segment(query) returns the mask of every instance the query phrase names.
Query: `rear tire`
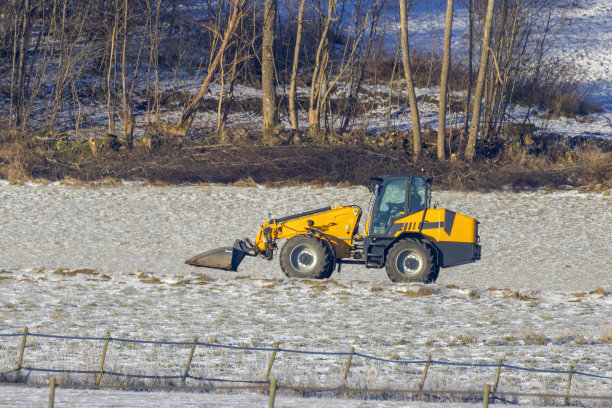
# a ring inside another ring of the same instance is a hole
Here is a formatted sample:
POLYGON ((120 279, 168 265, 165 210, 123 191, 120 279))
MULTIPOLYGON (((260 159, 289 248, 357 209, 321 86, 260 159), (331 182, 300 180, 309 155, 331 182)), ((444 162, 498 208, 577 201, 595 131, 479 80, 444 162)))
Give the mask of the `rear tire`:
POLYGON ((439 271, 439 267, 434 261, 434 257, 428 247, 421 240, 405 239, 397 242, 392 246, 388 253, 385 264, 387 273, 390 279, 394 282, 412 282, 433 283, 437 279, 439 271))
POLYGON ((326 244, 322 240, 310 235, 299 235, 289 239, 282 248, 280 254, 280 264, 282 269, 286 276, 294 278, 325 279, 329 278, 333 272, 333 254, 326 244))

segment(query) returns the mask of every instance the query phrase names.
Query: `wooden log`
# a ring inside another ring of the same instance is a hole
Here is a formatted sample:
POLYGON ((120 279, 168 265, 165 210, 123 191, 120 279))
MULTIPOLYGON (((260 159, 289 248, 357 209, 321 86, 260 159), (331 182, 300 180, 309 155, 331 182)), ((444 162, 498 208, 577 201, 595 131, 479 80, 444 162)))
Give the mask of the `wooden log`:
POLYGON ((274 343, 274 348, 275 350, 273 351, 269 361, 267 369, 265 375, 264 381, 268 381, 275 358, 280 345, 279 341, 274 343))
POLYGON ((107 330, 106 335, 107 340, 105 340, 99 368, 99 372, 96 379, 96 386, 100 385, 101 380, 103 373, 103 371, 105 360, 107 349, 110 338, 110 334, 107 330))
POLYGON ((27 337, 28 332, 28 328, 26 326, 24 330, 24 335, 22 339, 19 356, 18 358, 17 369, 21 369, 22 367, 23 358, 24 354, 27 337))
POLYGON ((182 381, 182 385, 184 386, 186 381, 194 353, 197 341, 198 341, 198 336, 194 337, 194 343, 191 348, 186 366, 184 372, 182 381))

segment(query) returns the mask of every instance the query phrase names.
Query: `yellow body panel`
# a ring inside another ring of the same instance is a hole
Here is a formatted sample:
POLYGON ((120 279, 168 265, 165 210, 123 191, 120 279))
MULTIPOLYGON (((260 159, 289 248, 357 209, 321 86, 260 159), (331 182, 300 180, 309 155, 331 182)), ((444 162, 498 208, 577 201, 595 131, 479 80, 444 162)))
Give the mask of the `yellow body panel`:
MULTIPOLYGON (((298 235, 313 233, 332 245, 335 252, 336 259, 351 258, 356 246, 353 240, 364 238, 357 235, 357 228, 361 215, 361 209, 356 206, 340 206, 334 205, 327 209, 322 209, 314 213, 269 220, 263 222, 255 239, 254 246, 256 252, 261 253, 277 250, 277 239, 289 239, 298 235)), ((427 209, 423 220, 423 211, 396 219, 388 231, 386 237, 397 237, 405 233, 420 233, 431 238, 437 242, 472 243, 476 242, 477 221, 473 218, 444 209, 427 209)), ((369 217, 366 226, 366 237, 368 231, 369 217)))
POLYGON ((341 206, 333 205, 329 210, 318 213, 303 216, 279 222, 274 219, 268 221, 264 221, 255 239, 254 245, 259 251, 272 250, 276 249, 276 239, 288 239, 297 235, 306 234, 311 232, 324 234, 333 246, 336 253, 336 258, 346 258, 350 256, 350 250, 353 248, 352 239, 357 227, 361 214, 359 207, 353 206, 341 206))
POLYGON ((421 232, 439 242, 451 242, 474 243, 476 238, 476 220, 468 216, 443 209, 428 209, 423 220, 423 211, 399 219, 395 221, 392 236, 397 236, 404 232, 421 232), (421 230, 421 222, 423 224, 421 230))

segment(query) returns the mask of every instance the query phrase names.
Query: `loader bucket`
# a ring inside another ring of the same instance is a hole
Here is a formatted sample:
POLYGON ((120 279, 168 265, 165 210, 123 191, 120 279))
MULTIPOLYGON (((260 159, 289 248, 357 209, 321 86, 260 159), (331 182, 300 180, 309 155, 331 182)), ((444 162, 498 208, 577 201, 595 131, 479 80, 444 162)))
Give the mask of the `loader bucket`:
POLYGON ((242 240, 236 240, 236 241, 233 247, 223 247, 201 253, 185 261, 186 264, 194 266, 205 267, 225 270, 236 271, 239 265, 246 255, 254 256, 254 254, 247 252, 242 240))

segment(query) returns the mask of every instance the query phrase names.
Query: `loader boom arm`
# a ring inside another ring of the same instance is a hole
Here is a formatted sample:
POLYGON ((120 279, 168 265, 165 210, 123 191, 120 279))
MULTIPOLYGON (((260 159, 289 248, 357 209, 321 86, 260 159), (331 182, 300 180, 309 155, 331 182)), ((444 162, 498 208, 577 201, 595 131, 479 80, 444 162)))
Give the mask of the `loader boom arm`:
POLYGON ((333 247, 337 258, 345 258, 350 256, 350 250, 354 248, 353 237, 356 233, 362 210, 356 206, 343 206, 334 205, 324 208, 281 218, 268 220, 263 222, 256 236, 254 243, 255 251, 262 254, 268 254, 278 248, 277 239, 288 239, 298 235, 312 233, 324 235, 333 247))

